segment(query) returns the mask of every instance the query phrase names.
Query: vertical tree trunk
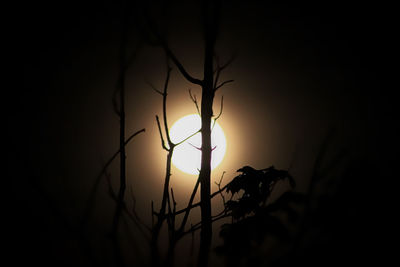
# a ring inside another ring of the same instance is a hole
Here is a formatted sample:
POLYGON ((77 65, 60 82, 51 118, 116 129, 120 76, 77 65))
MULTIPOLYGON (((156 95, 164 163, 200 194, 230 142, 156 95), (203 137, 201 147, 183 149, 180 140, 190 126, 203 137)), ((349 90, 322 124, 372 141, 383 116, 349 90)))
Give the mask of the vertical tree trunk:
POLYGON ((126 68, 125 63, 127 40, 128 14, 125 6, 122 23, 122 32, 120 50, 119 55, 120 75, 117 89, 119 92, 119 100, 120 108, 119 106, 120 130, 119 142, 120 150, 120 185, 118 194, 117 199, 117 205, 114 216, 112 226, 112 238, 114 250, 114 254, 116 266, 120 267, 124 266, 122 253, 121 248, 118 237, 118 231, 120 218, 122 214, 124 202, 125 193, 126 189, 126 162, 125 139, 125 76, 126 68))
POLYGON ((202 87, 202 93, 201 112, 202 126, 201 130, 202 138, 202 148, 201 168, 199 176, 201 185, 201 225, 202 225, 200 237, 199 266, 207 266, 212 236, 211 206, 210 189, 211 165, 211 156, 212 152, 211 141, 211 119, 213 115, 213 106, 214 94, 215 94, 213 86, 214 76, 213 66, 214 48, 217 34, 219 10, 220 1, 206 1, 203 6, 204 26, 205 53, 204 56, 204 77, 202 87))
POLYGON ((213 100, 210 96, 205 85, 203 88, 202 105, 201 118, 202 116, 202 154, 200 175, 201 191, 201 226, 202 224, 200 239, 199 264, 201 266, 207 266, 208 260, 208 256, 211 243, 212 232, 211 215, 210 183, 211 167, 211 130, 210 128, 212 112, 212 104, 213 100))
POLYGON ((171 175, 171 164, 173 152, 173 148, 169 148, 171 149, 168 153, 167 158, 166 171, 166 175, 164 183, 163 196, 162 202, 159 214, 157 220, 156 225, 154 225, 152 231, 152 235, 150 243, 151 255, 151 265, 154 267, 160 266, 160 254, 158 248, 158 240, 162 225, 165 219, 166 213, 166 209, 167 201, 169 197, 169 193, 168 191, 169 187, 169 183, 171 175))

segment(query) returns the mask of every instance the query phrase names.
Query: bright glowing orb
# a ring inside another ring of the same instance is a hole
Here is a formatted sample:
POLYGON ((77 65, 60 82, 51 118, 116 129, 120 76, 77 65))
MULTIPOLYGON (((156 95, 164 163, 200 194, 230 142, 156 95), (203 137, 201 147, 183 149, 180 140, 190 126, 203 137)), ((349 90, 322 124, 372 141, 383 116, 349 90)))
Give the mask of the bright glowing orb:
MULTIPOLYGON (((178 146, 175 147, 172 159, 173 165, 183 172, 190 174, 198 174, 201 166, 201 151, 197 148, 201 148, 201 133, 198 133, 178 146)), ((183 117, 174 123, 170 130, 170 135, 172 143, 178 143, 193 134, 201 128, 201 119, 199 115, 195 114, 191 114, 183 117)), ((211 135, 212 148, 215 148, 212 152, 211 169, 213 169, 221 163, 224 157, 226 150, 226 139, 223 131, 219 124, 212 121, 211 128, 214 124, 211 135)))

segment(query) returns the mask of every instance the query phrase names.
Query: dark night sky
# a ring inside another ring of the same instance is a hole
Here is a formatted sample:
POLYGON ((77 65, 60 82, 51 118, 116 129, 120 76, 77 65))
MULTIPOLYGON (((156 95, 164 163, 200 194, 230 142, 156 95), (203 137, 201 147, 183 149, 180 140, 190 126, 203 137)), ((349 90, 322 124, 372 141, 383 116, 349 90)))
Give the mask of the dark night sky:
MULTIPOLYGON (((224 112, 220 122, 228 138, 228 157, 214 173, 218 178, 224 169, 231 180, 237 168, 248 164, 260 169, 272 165, 285 169, 293 162, 293 175, 298 178, 300 192, 306 189, 312 165, 322 140, 330 129, 335 128, 337 134, 332 144, 331 156, 343 148, 348 149, 351 159, 366 163, 378 173, 377 178, 367 175, 365 183, 355 185, 353 196, 359 206, 369 204, 374 181, 388 177, 395 162, 394 151, 397 135, 391 128, 395 123, 393 90, 398 86, 391 83, 393 75, 395 20, 392 6, 360 5, 336 2, 315 4, 260 4, 256 1, 240 2, 225 4, 217 50, 223 60, 235 52, 238 56, 223 78, 236 80, 216 95, 216 111, 222 93, 225 100, 224 112)), ((120 28, 120 5, 106 1, 92 5, 58 1, 52 4, 30 3, 15 7, 10 25, 13 43, 13 54, 18 64, 16 79, 6 96, 7 148, 11 149, 7 162, 7 180, 11 180, 11 240, 10 247, 16 253, 15 261, 23 254, 32 262, 54 263, 58 259, 56 266, 75 266, 81 262, 77 241, 70 237, 64 218, 73 225, 77 222, 91 186, 102 165, 118 147, 118 121, 112 110, 111 98, 118 74, 117 63, 120 28)), ((161 99, 146 84, 147 80, 160 87, 165 77, 164 57, 160 48, 144 46, 129 73, 127 103, 128 133, 145 127, 147 131, 128 147, 129 179, 138 200, 138 212, 148 216, 150 199, 158 200, 165 156, 160 147, 154 116, 161 113, 161 99)), ((163 20, 167 21, 171 47, 194 76, 200 76, 202 48, 195 5, 173 0, 174 4, 163 20)), ((186 91, 190 86, 175 69, 171 83, 169 109, 171 123, 181 116, 195 111, 186 91)), ((93 232, 103 234, 113 210, 104 184, 99 194, 99 205, 93 225, 93 232)), ((184 176, 175 183, 178 198, 188 199, 187 188, 195 182, 184 176)), ((111 169, 115 178, 119 176, 116 168, 111 169)), ((389 178, 381 188, 391 185, 389 178)), ((199 95, 201 90, 191 87, 199 95)))

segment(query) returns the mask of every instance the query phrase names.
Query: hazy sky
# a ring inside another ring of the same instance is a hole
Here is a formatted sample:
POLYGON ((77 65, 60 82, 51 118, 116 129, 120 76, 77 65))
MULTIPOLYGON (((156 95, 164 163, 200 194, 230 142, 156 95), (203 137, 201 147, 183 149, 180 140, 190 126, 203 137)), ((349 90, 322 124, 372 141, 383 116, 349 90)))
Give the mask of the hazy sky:
MULTIPOLYGON (((235 1, 224 6, 220 33, 216 49, 223 62, 235 53, 237 57, 221 78, 236 80, 216 93, 214 113, 218 112, 221 96, 224 95, 224 112, 219 121, 227 137, 227 156, 212 176, 216 181, 225 170, 227 180, 234 178, 236 170, 244 165, 265 168, 271 165, 284 169, 290 168, 298 182, 300 191, 305 190, 312 165, 322 140, 332 128, 336 133, 331 150, 331 156, 345 147, 354 158, 369 157, 375 159, 379 146, 374 142, 377 136, 391 137, 389 130, 391 105, 389 88, 384 84, 390 73, 387 63, 391 55, 391 19, 385 7, 350 5, 335 2, 320 5, 284 4, 262 5, 255 1, 246 4, 235 1)), ((16 199, 17 222, 26 217, 31 221, 28 226, 21 222, 21 239, 25 237, 30 240, 22 245, 18 240, 15 246, 22 250, 32 247, 39 239, 45 249, 53 248, 55 255, 67 256, 63 252, 74 247, 58 217, 63 215, 74 225, 78 220, 92 184, 105 161, 118 149, 118 117, 113 113, 111 97, 118 77, 118 55, 120 27, 119 6, 105 1, 92 7, 68 2, 53 4, 32 4, 18 8, 13 23, 19 29, 14 31, 16 56, 21 63, 20 77, 9 89, 12 106, 9 110, 9 144, 13 151, 9 157, 13 186, 11 191, 16 199), (49 196, 49 200, 36 190, 35 183, 49 196), (18 211, 20 206, 24 208, 23 216, 18 211)), ((151 199, 159 202, 166 154, 161 148, 154 117, 161 114, 161 97, 148 86, 147 81, 160 88, 165 78, 165 58, 160 47, 143 45, 127 77, 127 135, 145 127, 147 132, 137 137, 128 147, 128 182, 137 198, 137 210, 149 221, 151 199)), ((192 75, 201 78, 202 62, 202 39, 196 5, 176 1, 161 20, 168 33, 171 48, 192 75)), ((175 67, 169 88, 168 111, 170 125, 181 116, 197 112, 187 93, 189 88, 200 97, 200 89, 186 82, 175 67)), ((95 232, 106 232, 113 207, 107 193, 106 185, 102 182, 98 202, 101 206, 96 212, 95 232)), ((172 184, 178 200, 186 201, 196 178, 173 169, 172 184)), ((110 168, 113 179, 118 178, 117 163, 110 168)), ((31 254, 40 258, 39 248, 31 254)), ((132 30, 132 42, 138 38, 132 30)))

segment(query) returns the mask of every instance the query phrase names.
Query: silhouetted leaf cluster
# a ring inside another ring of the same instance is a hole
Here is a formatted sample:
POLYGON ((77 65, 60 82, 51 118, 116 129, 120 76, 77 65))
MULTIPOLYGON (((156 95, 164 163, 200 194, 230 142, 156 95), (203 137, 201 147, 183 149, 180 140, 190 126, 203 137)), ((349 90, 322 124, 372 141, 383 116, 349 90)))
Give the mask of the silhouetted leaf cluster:
POLYGON ((261 170, 257 170, 249 166, 245 166, 238 170, 241 174, 237 176, 227 185, 226 190, 227 192, 232 194, 232 198, 236 194, 243 190, 242 196, 237 200, 230 200, 225 203, 225 208, 227 212, 231 212, 233 218, 238 219, 243 218, 247 215, 253 212, 257 212, 260 207, 264 205, 270 196, 274 186, 277 181, 285 179, 288 179, 293 188, 295 185, 295 181, 287 171, 283 170, 277 170, 274 166, 261 170))
POLYGON ((266 237, 270 236, 285 242, 289 241, 291 237, 287 226, 281 217, 277 216, 278 213, 287 215, 288 222, 295 223, 298 219, 299 215, 295 208, 294 204, 304 203, 305 197, 303 194, 291 191, 284 192, 278 199, 271 203, 267 203, 277 181, 287 179, 293 188, 295 185, 295 181, 287 171, 274 169, 274 166, 261 170, 257 170, 249 166, 245 166, 237 171, 242 173, 236 177, 226 186, 226 191, 232 195, 243 193, 237 200, 230 200, 225 203, 225 211, 232 216, 232 223, 225 224, 221 227, 220 236, 223 240, 223 245, 219 246, 215 249, 216 253, 221 256, 226 256, 227 264, 238 266, 258 266, 263 264, 259 255, 266 237))

